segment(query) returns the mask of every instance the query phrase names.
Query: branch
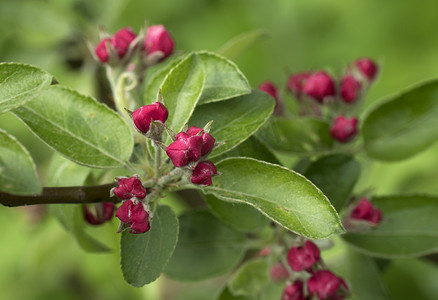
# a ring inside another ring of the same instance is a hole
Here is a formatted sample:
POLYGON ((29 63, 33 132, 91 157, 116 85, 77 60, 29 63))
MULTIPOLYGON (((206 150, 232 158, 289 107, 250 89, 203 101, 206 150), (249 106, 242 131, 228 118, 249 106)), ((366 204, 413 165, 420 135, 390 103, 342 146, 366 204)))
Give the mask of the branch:
POLYGON ((20 195, 13 195, 0 191, 0 204, 11 207, 28 205, 45 204, 77 204, 103 202, 119 202, 120 200, 116 197, 110 197, 110 190, 115 184, 104 184, 106 185, 90 186, 57 187, 45 187, 40 195, 35 195, 26 196, 20 195))

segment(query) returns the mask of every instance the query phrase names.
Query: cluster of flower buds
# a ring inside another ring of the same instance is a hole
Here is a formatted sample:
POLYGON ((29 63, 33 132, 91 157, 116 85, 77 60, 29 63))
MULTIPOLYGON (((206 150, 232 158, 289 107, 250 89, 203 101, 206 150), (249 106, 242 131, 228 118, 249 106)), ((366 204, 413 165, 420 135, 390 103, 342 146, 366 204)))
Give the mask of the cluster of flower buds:
POLYGON ((138 48, 137 46, 141 44, 141 55, 144 57, 158 56, 158 61, 162 61, 173 53, 174 47, 174 42, 168 31, 164 27, 163 25, 154 25, 149 27, 148 27, 146 35, 144 39, 138 38, 135 32, 131 28, 127 27, 123 28, 118 31, 111 37, 103 38, 95 48, 95 54, 102 63, 110 63, 110 61, 119 61, 121 60, 138 48))
POLYGON ((85 205, 83 206, 83 210, 84 218, 88 224, 93 225, 100 225, 112 219, 114 211, 115 206, 113 202, 110 202, 106 203, 96 203, 89 205, 85 205))
POLYGON ((174 165, 179 168, 186 167, 192 171, 191 178, 191 182, 195 184, 206 185, 212 185, 212 176, 217 175, 217 170, 214 164, 210 161, 206 160, 208 156, 213 149, 215 144, 215 139, 209 134, 208 130, 193 126, 184 131, 180 132, 176 135, 175 139, 166 149, 166 153, 174 165))
POLYGON ((129 178, 125 177, 117 179, 118 186, 112 189, 111 193, 115 195, 120 199, 125 200, 117 210, 116 217, 120 219, 122 223, 119 232, 129 227, 130 231, 129 232, 134 234, 147 232, 150 228, 150 213, 147 205, 143 201, 147 193, 146 189, 142 184, 138 176, 135 175, 129 178))
POLYGON ((288 252, 287 259, 288 266, 294 272, 302 272, 298 273, 290 274, 284 266, 279 264, 274 265, 271 269, 271 275, 275 275, 274 280, 281 278, 288 278, 291 280, 287 284, 283 292, 282 299, 287 300, 333 299, 341 300, 349 294, 348 286, 342 278, 337 276, 330 271, 325 269, 320 255, 320 251, 317 245, 307 239, 302 245, 291 247, 288 252))
POLYGON ((368 198, 363 197, 358 201, 356 201, 351 209, 349 210, 350 212, 344 222, 347 229, 352 231, 356 231, 367 230, 371 228, 375 227, 379 225, 382 219, 382 214, 380 210, 373 206, 368 198))

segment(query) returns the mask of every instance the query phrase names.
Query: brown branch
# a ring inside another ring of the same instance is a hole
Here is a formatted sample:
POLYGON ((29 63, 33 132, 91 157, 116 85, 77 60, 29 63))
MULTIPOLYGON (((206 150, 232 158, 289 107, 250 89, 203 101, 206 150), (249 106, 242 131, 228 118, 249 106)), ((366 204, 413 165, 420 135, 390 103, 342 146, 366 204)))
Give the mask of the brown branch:
POLYGON ((114 184, 104 184, 106 185, 90 186, 57 187, 45 187, 40 195, 16 195, 10 194, 0 191, 0 204, 11 207, 28 205, 45 204, 80 204, 85 203, 108 202, 116 202, 121 201, 116 197, 110 197, 110 191, 114 184))

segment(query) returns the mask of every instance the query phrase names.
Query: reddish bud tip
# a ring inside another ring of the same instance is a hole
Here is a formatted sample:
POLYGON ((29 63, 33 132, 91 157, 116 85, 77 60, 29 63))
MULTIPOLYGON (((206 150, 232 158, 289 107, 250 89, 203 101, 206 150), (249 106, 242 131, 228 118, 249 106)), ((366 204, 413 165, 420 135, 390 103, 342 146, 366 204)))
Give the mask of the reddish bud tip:
POLYGON ((204 162, 199 162, 195 168, 192 173, 191 182, 195 184, 206 185, 208 185, 207 186, 212 184, 212 176, 217 174, 217 170, 215 166, 212 162, 208 161, 202 161, 204 162))
POLYGON ((354 76, 350 75, 347 75, 342 78, 341 87, 341 97, 343 101, 347 103, 351 103, 355 101, 359 96, 359 95, 361 88, 361 84, 354 76))
POLYGON ((123 223, 127 224, 131 228, 130 233, 138 234, 139 233, 145 233, 150 229, 149 214, 146 210, 141 202, 139 202, 136 204, 131 200, 127 200, 119 207, 116 213, 116 217, 120 219, 123 223))
MULTIPOLYGON (((207 132, 202 132, 201 137, 202 137, 202 141, 201 156, 205 156, 211 152, 213 148, 215 143, 215 139, 207 132)), ((196 136, 200 132, 204 130, 201 128, 192 126, 186 131, 187 135, 192 136, 196 136)))
POLYGON ((110 202, 108 203, 96 203, 92 205, 84 205, 83 207, 84 217, 87 222, 91 225, 99 225, 104 223, 104 222, 108 221, 112 218, 114 210, 114 203, 110 202))
POLYGON ((271 267, 270 272, 271 278, 275 281, 280 281, 288 279, 290 274, 289 273, 288 269, 281 263, 280 262, 275 264, 271 267))
POLYGON ((163 123, 167 120, 168 116, 168 111, 166 107, 160 102, 155 102, 155 103, 148 105, 142 107, 134 111, 132 117, 133 117, 133 121, 135 125, 139 131, 145 134, 149 131, 150 127, 152 121, 159 121, 163 123))
POLYGON ((356 61, 355 64, 358 69, 365 77, 367 80, 372 81, 375 79, 378 72, 378 67, 376 63, 372 60, 368 58, 361 58, 356 61))
POLYGON ((349 119, 342 116, 338 116, 334 121, 334 122, 330 130, 330 133, 333 138, 338 141, 342 143, 345 143, 349 141, 353 138, 354 138, 357 133, 357 127, 358 119, 353 117, 349 119))
POLYGON ((292 284, 288 284, 285 288, 282 295, 282 300, 305 300, 306 298, 305 296, 304 298, 303 287, 303 282, 299 280, 295 280, 292 284))
POLYGON ((288 252, 287 261, 290 267, 296 272, 310 269, 314 264, 320 260, 320 251, 318 247, 312 242, 307 239, 303 246, 295 247, 291 247, 288 252))
POLYGON ((166 152, 169 157, 174 165, 178 167, 186 166, 189 162, 198 161, 201 157, 203 141, 201 136, 189 136, 186 132, 181 132, 176 135, 176 140, 167 147, 166 152))
POLYGON ((307 284, 310 295, 314 296, 315 295, 320 299, 337 299, 342 300, 348 292, 348 288, 344 280, 331 272, 327 270, 317 270, 313 275, 307 282, 307 284))
POLYGON ((118 180, 118 187, 114 188, 113 192, 114 192, 115 195, 121 199, 125 200, 130 199, 134 197, 141 199, 145 198, 146 194, 146 190, 139 179, 135 176, 133 176, 129 178, 122 178, 118 180))
POLYGON ((305 82, 302 91, 308 96, 312 98, 321 103, 322 103, 326 97, 335 96, 335 85, 330 75, 323 71, 319 71, 309 76, 305 82))
POLYGON ((109 52, 107 48, 107 44, 112 40, 109 38, 104 38, 106 39, 102 39, 95 49, 95 53, 98 58, 102 63, 106 63, 109 59, 109 52))
POLYGON ((126 54, 132 41, 136 38, 136 34, 135 33, 131 28, 127 27, 125 27, 116 32, 111 40, 111 43, 117 53, 119 58, 123 58, 126 54))
POLYGON ((143 48, 146 52, 149 55, 155 52, 159 51, 163 53, 162 61, 167 57, 172 54, 174 47, 174 42, 168 31, 167 31, 163 25, 155 25, 149 27, 147 33, 144 43, 143 48))
POLYGON ((301 99, 302 90, 305 83, 308 78, 310 77, 311 73, 307 72, 300 72, 302 73, 297 73, 290 76, 287 83, 287 87, 290 92, 298 99, 301 99))
POLYGON ((276 87, 273 83, 269 81, 266 81, 259 85, 258 89, 268 94, 272 97, 274 98, 275 102, 274 113, 278 115, 280 115, 282 113, 282 109, 283 110, 281 101, 278 95, 278 91, 276 87))
POLYGON ((370 201, 366 198, 362 198, 359 202, 355 207, 351 213, 350 216, 351 219, 367 221, 374 224, 378 224, 380 223, 382 218, 382 214, 381 211, 374 207, 370 201))

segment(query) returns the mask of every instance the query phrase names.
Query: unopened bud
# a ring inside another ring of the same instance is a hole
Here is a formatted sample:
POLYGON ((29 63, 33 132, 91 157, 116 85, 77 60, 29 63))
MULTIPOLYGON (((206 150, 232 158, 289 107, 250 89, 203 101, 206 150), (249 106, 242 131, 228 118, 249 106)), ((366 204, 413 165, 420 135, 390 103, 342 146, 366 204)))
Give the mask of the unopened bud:
POLYGON ((273 265, 270 270, 270 274, 273 281, 280 281, 288 279, 290 274, 289 273, 288 269, 280 262, 273 265))
POLYGON ((212 176, 217 174, 217 170, 214 164, 210 161, 201 161, 203 162, 199 162, 195 168, 192 173, 191 182, 195 184, 206 185, 208 185, 207 186, 212 184, 212 176))
POLYGON ((202 141, 201 156, 205 156, 211 152, 213 148, 215 143, 215 139, 207 132, 203 131, 203 129, 198 127, 193 126, 189 128, 188 128, 186 132, 188 136, 194 136, 198 135, 202 130, 201 138, 202 136, 202 141))
POLYGON ((107 45, 109 45, 111 40, 110 38, 105 38, 100 41, 100 43, 96 46, 95 51, 95 53, 98 58, 102 63, 106 63, 109 59, 109 52, 107 48, 107 45))
POLYGON ((356 61, 355 64, 356 67, 367 80, 372 81, 375 79, 378 72, 378 67, 376 63, 372 60, 368 58, 361 58, 356 61))
POLYGON ((163 25, 154 25, 149 27, 146 36, 143 48, 146 52, 148 56, 156 52, 160 51, 163 55, 161 59, 162 61, 167 57, 172 54, 174 47, 174 42, 168 31, 167 31, 163 25))
POLYGON ((287 285, 284 290, 282 296, 282 300, 304 300, 307 298, 304 296, 303 289, 303 282, 300 280, 296 280, 292 283, 287 285))
POLYGON ((325 98, 330 97, 335 95, 335 85, 330 75, 323 71, 319 71, 309 76, 306 81, 303 87, 302 91, 308 96, 312 98, 321 103, 323 103, 325 98))
POLYGON ((273 97, 275 101, 274 114, 278 115, 282 115, 284 107, 283 106, 282 101, 279 96, 277 88, 273 83, 269 81, 266 81, 259 85, 258 89, 268 94, 272 97, 273 97))
POLYGON ((374 207, 370 201, 366 198, 362 198, 357 204, 354 208, 350 215, 350 218, 356 220, 366 221, 372 223, 376 225, 380 223, 382 218, 382 214, 381 211, 374 207))
POLYGON ((343 101, 347 103, 351 103, 355 102, 358 98, 361 90, 361 84, 354 76, 350 75, 347 75, 342 78, 341 87, 341 97, 343 101))
POLYGON ((167 155, 171 159, 173 164, 178 167, 186 166, 190 162, 197 161, 200 159, 202 151, 203 141, 202 136, 189 136, 186 132, 181 132, 176 135, 176 140, 169 145, 166 150, 167 155))
POLYGON ((349 141, 356 136, 357 132, 357 127, 358 119, 353 117, 349 119, 342 116, 338 116, 334 121, 334 122, 330 130, 330 133, 333 138, 339 142, 344 143, 345 143, 349 141))
POLYGON ((83 207, 84 217, 87 222, 91 225, 98 225, 102 224, 107 221, 108 221, 112 218, 114 210, 114 203, 110 202, 106 203, 97 203, 90 205, 84 205, 83 207))
POLYGON ((300 72, 302 73, 297 73, 290 76, 287 83, 287 87, 290 92, 298 99, 301 99, 302 91, 304 85, 307 79, 310 77, 311 73, 307 72, 300 72))
POLYGON ((112 46, 113 46, 117 53, 119 58, 123 58, 126 54, 132 41, 136 38, 136 34, 135 33, 131 28, 127 27, 125 27, 116 32, 112 38, 111 41, 112 46))
POLYGON ((142 107, 134 111, 132 115, 134 124, 139 131, 145 134, 148 133, 151 126, 151 121, 158 121, 163 123, 167 120, 168 116, 168 111, 166 107, 160 102, 155 102, 155 103, 148 105, 142 107))
POLYGON ((145 233, 150 229, 149 214, 141 201, 135 202, 131 200, 127 200, 119 207, 116 213, 116 217, 120 219, 125 224, 130 227, 130 233, 138 234, 139 233, 145 233))
POLYGON ((129 178, 122 178, 118 179, 118 187, 117 187, 113 189, 113 193, 119 198, 123 200, 125 200, 130 199, 135 197, 139 199, 144 199, 146 196, 146 190, 139 178, 137 176, 133 176, 129 178))
POLYGON ((298 272, 304 270, 310 270, 314 264, 320 260, 320 251, 318 247, 312 242, 308 240, 306 240, 305 244, 301 246, 295 247, 291 247, 288 252, 287 261, 289 265, 294 271, 298 272))
POLYGON ((344 280, 331 272, 327 270, 317 270, 307 282, 308 289, 311 296, 316 296, 320 299, 337 299, 342 300, 348 293, 348 288, 344 280))

